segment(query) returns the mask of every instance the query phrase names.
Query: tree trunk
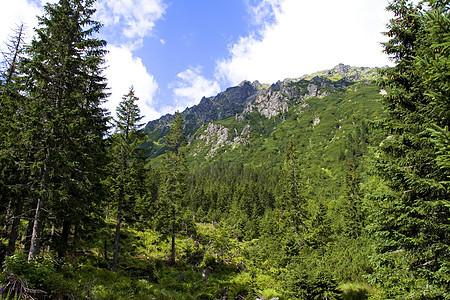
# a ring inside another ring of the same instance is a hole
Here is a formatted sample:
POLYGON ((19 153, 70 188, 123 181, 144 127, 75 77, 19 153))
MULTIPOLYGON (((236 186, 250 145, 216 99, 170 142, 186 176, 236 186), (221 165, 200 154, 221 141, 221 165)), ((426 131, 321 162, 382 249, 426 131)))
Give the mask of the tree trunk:
POLYGON ((77 222, 74 228, 73 241, 73 246, 72 248, 76 251, 78 248, 79 235, 80 229, 80 224, 78 223, 77 222))
POLYGON ((58 256, 59 258, 63 258, 65 256, 68 245, 68 241, 71 229, 71 221, 67 219, 63 221, 63 225, 61 237, 60 242, 58 246, 58 256))
POLYGON ((55 248, 55 244, 54 246, 55 240, 54 242, 55 230, 56 230, 54 225, 52 225, 50 236, 50 237, 47 247, 46 251, 47 253, 50 252, 51 248, 51 247, 55 248))
POLYGON ((12 83, 13 77, 16 73, 17 66, 23 42, 24 25, 23 23, 19 26, 17 34, 17 40, 15 44, 15 47, 14 56, 8 68, 7 73, 6 84, 12 83))
POLYGON ((21 199, 17 199, 12 225, 11 227, 11 231, 9 240, 6 252, 6 257, 10 256, 14 253, 15 249, 15 244, 17 240, 20 222, 23 208, 23 200, 21 199))
POLYGON ((117 269, 118 259, 119 245, 120 233, 121 217, 121 213, 119 209, 117 216, 116 227, 116 229, 114 243, 114 249, 113 258, 112 271, 116 271, 117 269))
POLYGON ((29 217, 28 215, 28 222, 27 229, 23 244, 24 244, 24 253, 28 256, 29 251, 31 242, 31 238, 33 227, 33 220, 30 215, 29 217))
POLYGON ((6 213, 3 226, 3 229, 6 231, 10 222, 10 220, 13 216, 12 209, 12 200, 8 201, 8 204, 6 209, 6 213))
POLYGON ((175 246, 175 239, 176 237, 174 229, 172 232, 171 250, 171 257, 170 262, 172 265, 175 264, 175 251, 176 253, 175 246))
POLYGON ((38 199, 35 212, 30 243, 30 247, 28 255, 28 261, 32 261, 39 252, 40 244, 41 240, 42 218, 42 207, 43 201, 42 199, 38 199))

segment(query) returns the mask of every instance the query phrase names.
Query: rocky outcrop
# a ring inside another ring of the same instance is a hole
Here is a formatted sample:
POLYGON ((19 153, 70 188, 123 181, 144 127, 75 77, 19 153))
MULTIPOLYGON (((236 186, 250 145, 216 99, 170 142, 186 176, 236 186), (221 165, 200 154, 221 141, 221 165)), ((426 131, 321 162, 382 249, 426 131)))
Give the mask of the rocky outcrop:
POLYGON ((241 115, 236 116, 237 121, 245 119, 244 115, 257 111, 262 115, 269 119, 287 111, 292 104, 297 104, 306 99, 313 97, 322 98, 337 90, 346 88, 354 82, 342 80, 333 81, 325 77, 316 76, 308 80, 302 78, 292 79, 286 79, 283 81, 279 81, 268 88, 260 90, 257 94, 254 102, 248 104, 241 115))
POLYGON ((334 92, 336 89, 336 87, 328 82, 319 77, 315 77, 307 87, 306 89, 307 91, 308 92, 303 95, 302 94, 302 99, 305 99, 313 97, 322 98, 330 94, 330 92, 334 92), (329 90, 323 90, 320 88, 328 88, 329 86, 329 90))
POLYGON ((316 117, 313 123, 313 127, 317 126, 320 122, 320 118, 318 117, 316 117))
POLYGON ((248 144, 249 142, 250 135, 251 131, 251 126, 248 124, 247 124, 239 135, 238 136, 236 131, 236 136, 233 138, 232 145, 233 150, 236 146, 248 144))
POLYGON ((370 81, 375 79, 378 75, 378 68, 360 67, 354 67, 347 65, 341 63, 329 70, 322 71, 315 73, 311 75, 306 75, 301 78, 307 79, 307 80, 317 76, 321 77, 325 77, 335 81, 341 80, 345 81, 354 82, 364 80, 368 80, 370 81))
POLYGON ((229 129, 223 125, 217 124, 211 122, 203 132, 197 139, 200 140, 205 140, 204 145, 198 147, 195 152, 197 155, 201 150, 208 146, 209 150, 206 157, 213 157, 216 151, 220 148, 226 145, 231 146, 232 149, 240 145, 244 145, 248 143, 251 131, 250 125, 248 124, 244 127, 240 134, 235 130, 234 138, 230 133, 229 129))
POLYGON ((206 141, 206 145, 211 145, 214 138, 216 145, 220 145, 227 141, 229 133, 229 129, 226 127, 218 124, 210 123, 209 123, 207 128, 203 134, 198 137, 198 139, 205 139, 206 141))
POLYGON ((269 119, 275 116, 288 110, 290 106, 287 104, 286 97, 282 95, 279 91, 275 91, 270 89, 268 90, 264 90, 259 93, 258 94, 255 101, 247 106, 243 112, 243 114, 248 114, 256 110, 262 115, 269 119))

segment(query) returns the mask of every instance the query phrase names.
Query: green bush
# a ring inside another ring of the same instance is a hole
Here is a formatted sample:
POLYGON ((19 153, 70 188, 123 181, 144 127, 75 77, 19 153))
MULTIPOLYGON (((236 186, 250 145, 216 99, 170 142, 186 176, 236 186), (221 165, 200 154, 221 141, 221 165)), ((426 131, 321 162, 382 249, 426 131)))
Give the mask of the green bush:
POLYGON ((29 289, 40 290, 46 293, 51 298, 60 298, 66 296, 76 297, 80 296, 75 283, 73 283, 56 270, 56 261, 49 257, 38 257, 31 261, 27 261, 27 255, 21 252, 17 252, 5 260, 4 266, 10 275, 5 278, 5 286, 8 282, 9 278, 20 278, 29 289))

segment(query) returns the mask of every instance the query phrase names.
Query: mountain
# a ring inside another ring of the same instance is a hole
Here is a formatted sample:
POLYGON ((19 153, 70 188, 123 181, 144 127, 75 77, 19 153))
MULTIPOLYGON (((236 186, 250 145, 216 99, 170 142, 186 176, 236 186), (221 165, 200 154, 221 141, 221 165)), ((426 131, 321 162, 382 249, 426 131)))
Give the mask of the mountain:
MULTIPOLYGON (((315 128, 322 120, 327 119, 325 123, 334 122, 330 133, 343 126, 348 116, 338 116, 336 108, 340 107, 354 110, 359 102, 348 105, 344 105, 340 100, 334 104, 333 100, 350 97, 371 99, 379 97, 380 90, 372 83, 378 76, 377 68, 356 67, 340 64, 332 69, 322 71, 296 78, 279 81, 270 85, 254 82, 244 81, 237 86, 229 88, 213 97, 203 98, 198 105, 188 108, 181 113, 185 124, 184 130, 189 140, 189 151, 191 160, 210 159, 220 153, 229 150, 237 150, 240 146, 249 145, 255 146, 261 144, 261 137, 273 147, 278 136, 291 135, 296 133, 289 128, 294 122, 305 121, 302 129, 315 128), (316 108, 320 110, 329 110, 334 111, 328 116, 317 112, 316 108)), ((145 145, 148 150, 148 156, 154 158, 164 153, 164 137, 168 132, 170 123, 174 120, 174 115, 167 114, 159 119, 150 122, 144 127, 150 138, 145 145)), ((372 107, 366 103, 362 108, 372 107)))
MULTIPOLYGON (((183 118, 185 125, 185 132, 189 136, 195 132, 202 123, 220 120, 234 115, 242 111, 249 103, 253 102, 254 97, 257 93, 261 85, 257 82, 252 83, 245 81, 237 86, 228 88, 226 91, 220 93, 216 96, 207 98, 203 97, 198 105, 188 108, 182 112, 183 118)), ((160 132, 160 137, 166 133, 170 123, 174 120, 174 115, 168 114, 158 119, 147 123, 145 130, 149 132, 160 132)))

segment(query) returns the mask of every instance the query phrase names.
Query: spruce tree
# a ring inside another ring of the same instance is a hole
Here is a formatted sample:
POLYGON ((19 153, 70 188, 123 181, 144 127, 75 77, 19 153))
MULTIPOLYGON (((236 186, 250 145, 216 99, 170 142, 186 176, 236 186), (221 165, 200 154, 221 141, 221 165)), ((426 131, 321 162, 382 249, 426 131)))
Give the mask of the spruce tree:
POLYGON ((305 234, 307 230, 308 211, 307 207, 308 203, 305 191, 307 187, 306 182, 302 181, 302 177, 300 171, 300 166, 295 149, 293 141, 291 139, 287 146, 284 163, 279 175, 279 180, 275 190, 273 210, 267 209, 265 215, 262 219, 260 224, 264 250, 265 254, 275 264, 279 264, 283 267, 294 261, 297 262, 305 254, 301 252, 305 245, 305 234))
POLYGON ((305 220, 308 218, 307 213, 307 200, 305 196, 305 188, 308 186, 302 181, 299 164, 294 146, 292 140, 289 141, 283 168, 281 171, 281 177, 277 189, 277 194, 275 198, 275 209, 280 211, 282 219, 282 222, 286 223, 289 228, 298 235, 305 225, 305 220))
POLYGON ((186 144, 183 128, 183 124, 182 115, 177 112, 175 118, 170 127, 170 132, 166 139, 166 145, 167 149, 164 161, 164 167, 161 185, 159 191, 158 200, 156 204, 156 228, 171 238, 171 254, 170 259, 171 265, 175 263, 176 248, 175 243, 177 234, 181 231, 192 227, 192 221, 191 214, 186 202, 186 184, 187 168, 183 148, 186 144))
POLYGON ((352 161, 348 161, 347 166, 345 170, 345 183, 343 189, 345 193, 344 198, 342 202, 342 206, 341 213, 344 219, 343 230, 345 235, 349 237, 357 238, 361 234, 364 220, 362 210, 362 193, 360 189, 360 181, 359 174, 356 167, 352 161))
POLYGON ((112 200, 117 209, 116 226, 112 268, 113 272, 117 270, 120 238, 120 230, 124 215, 131 210, 131 208, 136 200, 136 191, 139 184, 138 180, 143 163, 139 147, 144 141, 144 135, 142 129, 143 124, 139 123, 143 117, 140 114, 140 110, 136 102, 140 99, 135 96, 133 87, 131 87, 128 93, 122 97, 122 100, 117 108, 117 119, 114 120, 115 126, 115 133, 113 133, 110 153, 111 161, 109 169, 110 175, 106 182, 110 190, 112 200))
POLYGON ((32 187, 35 208, 29 258, 33 259, 39 251, 47 214, 53 214, 58 230, 63 224, 60 249, 64 249, 73 224, 78 226, 83 216, 93 207, 92 203, 96 200, 94 191, 99 183, 104 153, 103 137, 106 131, 106 122, 105 111, 100 106, 107 96, 105 92, 106 83, 102 71, 105 41, 92 37, 102 26, 92 19, 94 0, 61 0, 55 4, 47 4, 44 8, 44 15, 39 18, 39 25, 36 29, 36 34, 26 52, 22 70, 23 76, 22 80, 28 96, 23 108, 24 112, 24 135, 25 145, 34 152, 27 167, 31 174, 30 186, 32 187))
POLYGON ((448 15, 449 1, 426 1, 415 6, 411 1, 398 0, 392 2, 388 7, 395 15, 388 25, 389 30, 386 34, 390 39, 384 46, 384 50, 396 64, 394 68, 384 69, 381 85, 387 92, 384 101, 388 116, 380 125, 384 128, 387 137, 378 151, 378 172, 392 190, 374 209, 372 231, 377 236, 378 258, 376 265, 375 279, 385 286, 388 297, 402 297, 422 294, 437 297, 441 296, 450 289, 449 262, 448 255, 450 251, 450 190, 448 184, 448 177, 440 164, 448 153, 443 153, 438 141, 446 143, 440 134, 433 134, 432 130, 445 128, 449 123, 449 47, 449 20, 448 15), (387 278, 383 277, 386 272, 395 273, 397 277, 387 278), (390 263, 392 270, 385 270, 390 263), (405 274, 401 282, 399 274, 405 274))
POLYGON ((27 150, 22 147, 21 140, 22 132, 20 124, 20 119, 21 113, 19 108, 25 97, 20 92, 20 87, 17 81, 19 74, 18 67, 20 63, 24 44, 25 29, 23 24, 17 27, 7 45, 7 51, 3 53, 3 67, 0 73, 0 180, 0 201, 1 205, 0 214, 6 217, 0 221, 0 225, 6 230, 9 237, 9 241, 5 252, 0 254, 0 264, 4 255, 9 256, 14 252, 21 218, 26 197, 26 173, 22 166, 26 156, 27 150))

